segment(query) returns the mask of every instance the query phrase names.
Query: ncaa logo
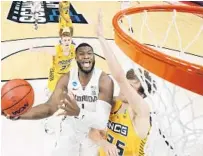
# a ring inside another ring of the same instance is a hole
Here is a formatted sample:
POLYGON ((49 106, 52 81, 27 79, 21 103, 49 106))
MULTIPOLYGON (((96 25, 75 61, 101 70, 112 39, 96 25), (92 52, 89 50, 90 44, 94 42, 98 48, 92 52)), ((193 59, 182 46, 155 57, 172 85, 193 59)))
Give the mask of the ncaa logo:
POLYGON ((72 82, 73 90, 77 90, 78 88, 78 83, 75 81, 72 82))
POLYGON ((75 81, 71 83, 73 84, 72 85, 75 87, 77 86, 77 82, 75 81))
POLYGON ((76 90, 78 87, 78 83, 75 81, 73 81, 72 84, 74 90, 76 90))

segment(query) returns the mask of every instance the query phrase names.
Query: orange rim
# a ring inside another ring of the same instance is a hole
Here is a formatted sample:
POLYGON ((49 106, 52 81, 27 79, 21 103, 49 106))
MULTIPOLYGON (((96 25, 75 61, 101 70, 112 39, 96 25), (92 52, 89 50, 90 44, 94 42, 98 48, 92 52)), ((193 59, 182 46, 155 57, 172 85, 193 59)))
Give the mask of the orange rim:
POLYGON ((139 13, 143 12, 145 10, 149 12, 169 12, 174 10, 174 9, 178 12, 182 12, 198 14, 203 14, 203 8, 199 7, 189 6, 185 6, 161 5, 159 6, 135 7, 120 11, 114 16, 113 20, 113 24, 115 31, 115 41, 118 46, 123 50, 123 52, 135 62, 143 67, 149 71, 162 78, 179 86, 201 95, 203 95, 203 66, 191 63, 162 53, 147 46, 140 43, 132 38, 123 31, 118 24, 119 19, 124 15, 139 13))

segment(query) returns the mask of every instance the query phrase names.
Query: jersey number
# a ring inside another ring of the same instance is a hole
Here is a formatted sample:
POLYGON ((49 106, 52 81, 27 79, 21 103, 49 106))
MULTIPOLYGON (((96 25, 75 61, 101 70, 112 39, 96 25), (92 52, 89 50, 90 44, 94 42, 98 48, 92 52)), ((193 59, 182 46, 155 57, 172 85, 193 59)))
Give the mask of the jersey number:
MULTIPOLYGON (((118 154, 120 155, 118 156, 122 156, 124 152, 124 149, 125 143, 124 143, 119 140, 117 140, 116 145, 118 150, 119 150, 118 154)), ((107 141, 111 143, 113 143, 114 137, 109 134, 107 136, 107 141)))
POLYGON ((59 70, 65 70, 67 66, 68 65, 62 65, 61 69, 59 70))

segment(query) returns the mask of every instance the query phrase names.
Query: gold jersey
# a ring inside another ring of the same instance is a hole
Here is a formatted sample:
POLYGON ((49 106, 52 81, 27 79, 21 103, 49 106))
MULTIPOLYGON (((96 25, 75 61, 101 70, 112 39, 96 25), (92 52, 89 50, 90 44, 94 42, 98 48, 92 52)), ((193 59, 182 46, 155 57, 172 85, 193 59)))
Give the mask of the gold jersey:
POLYGON ((54 56, 53 66, 55 67, 55 72, 59 74, 63 74, 68 73, 71 67, 71 63, 72 61, 75 57, 75 48, 74 44, 71 44, 69 48, 70 48, 69 50, 69 54, 67 55, 64 54, 63 50, 61 45, 60 44, 56 46, 56 56, 54 56))
POLYGON ((56 49, 56 56, 53 56, 53 62, 52 67, 51 67, 49 72, 48 87, 49 91, 53 92, 58 81, 62 75, 69 72, 70 70, 72 61, 75 57, 75 48, 74 44, 71 44, 70 47, 69 54, 65 56, 61 45, 60 44, 55 47, 56 49))
MULTIPOLYGON (((129 112, 127 111, 124 113, 117 113, 120 108, 122 104, 122 102, 118 100, 117 100, 111 112, 110 118, 109 118, 107 134, 106 133, 107 141, 111 143, 112 143, 117 146, 117 148, 119 151, 119 156, 144 156, 144 146, 146 142, 146 139, 141 139, 137 134, 134 129, 134 128, 133 124, 129 115, 129 112)), ((106 156, 106 155, 102 148, 100 150, 100 156, 106 156)))

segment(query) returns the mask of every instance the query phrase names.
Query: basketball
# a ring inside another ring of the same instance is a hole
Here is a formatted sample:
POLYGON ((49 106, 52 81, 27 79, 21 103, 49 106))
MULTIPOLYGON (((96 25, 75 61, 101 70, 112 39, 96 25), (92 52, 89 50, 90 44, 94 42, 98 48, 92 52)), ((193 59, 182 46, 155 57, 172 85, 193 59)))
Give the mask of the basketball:
POLYGON ((9 81, 5 84, 4 84, 1 90, 1 108, 2 112, 6 114, 15 117, 13 116, 18 116, 26 112, 32 107, 34 100, 34 92, 32 87, 26 80, 20 79, 14 79, 9 81))

